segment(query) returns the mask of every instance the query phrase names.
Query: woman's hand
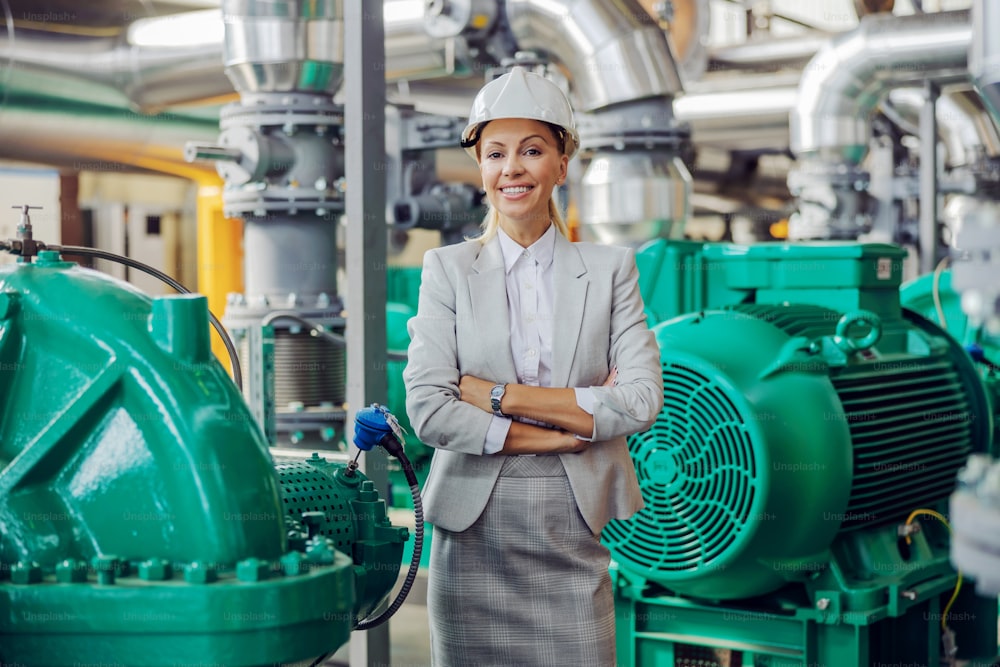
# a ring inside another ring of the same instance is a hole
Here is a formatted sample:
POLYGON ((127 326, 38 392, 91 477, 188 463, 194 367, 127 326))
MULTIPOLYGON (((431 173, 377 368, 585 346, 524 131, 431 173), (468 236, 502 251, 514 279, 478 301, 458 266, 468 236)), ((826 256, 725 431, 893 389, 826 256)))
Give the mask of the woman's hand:
POLYGON ((487 412, 492 414, 492 409, 490 393, 495 383, 468 375, 461 377, 459 382, 460 400, 475 406, 487 412))

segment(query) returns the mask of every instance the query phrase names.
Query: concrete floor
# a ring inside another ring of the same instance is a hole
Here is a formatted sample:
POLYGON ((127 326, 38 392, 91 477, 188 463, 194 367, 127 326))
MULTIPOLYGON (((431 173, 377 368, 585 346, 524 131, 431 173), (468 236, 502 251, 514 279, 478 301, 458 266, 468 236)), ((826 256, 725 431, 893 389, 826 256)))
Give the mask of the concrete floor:
MULTIPOLYGON (((396 613, 389 621, 390 649, 390 664, 356 665, 350 667, 431 667, 430 649, 426 602, 426 569, 421 569, 405 601, 396 613)), ((349 649, 346 644, 324 663, 324 667, 349 667, 349 649)))

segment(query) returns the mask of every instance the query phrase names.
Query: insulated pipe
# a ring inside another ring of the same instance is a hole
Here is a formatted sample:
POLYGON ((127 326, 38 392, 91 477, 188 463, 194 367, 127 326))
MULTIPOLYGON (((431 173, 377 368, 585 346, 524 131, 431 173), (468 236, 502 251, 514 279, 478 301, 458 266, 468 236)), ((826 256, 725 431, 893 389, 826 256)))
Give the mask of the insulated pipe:
POLYGON ((1000 4, 993 0, 974 0, 971 8, 973 31, 971 46, 969 52, 969 69, 977 89, 984 100, 986 106, 996 123, 1000 124, 1000 46, 996 37, 1000 32, 1000 4))
MULTIPOLYGON (((936 103, 939 135, 946 151, 945 164, 950 168, 972 166, 981 158, 1000 156, 1000 136, 986 112, 978 102, 978 96, 972 90, 942 92, 936 103)), ((922 90, 915 88, 902 88, 891 91, 881 106, 889 119, 898 124, 908 133, 918 136, 920 112, 926 98, 922 90)))
POLYGON ((589 112, 615 104, 653 97, 671 97, 683 90, 671 51, 663 32, 636 0, 507 0, 506 7, 508 21, 519 48, 549 56, 567 71, 573 86, 577 111, 589 112))
POLYGON ((835 38, 806 65, 799 86, 798 102, 790 117, 791 148, 798 158, 817 155, 820 159, 858 164, 866 153, 870 132, 869 115, 887 91, 929 80, 941 83, 964 80, 968 77, 967 62, 972 33, 968 10, 911 16, 873 15, 864 17, 857 29, 835 38))
MULTIPOLYGON (((93 37, 69 39, 58 33, 42 33, 20 30, 11 35, 0 30, 0 88, 13 93, 91 104, 128 107, 150 113, 179 105, 212 103, 237 99, 233 85, 224 73, 224 39, 192 46, 147 46, 128 43, 124 38, 93 37)), ((457 60, 468 55, 454 40, 429 36, 422 19, 423 0, 392 0, 392 10, 385 15, 386 55, 385 77, 387 82, 449 76, 461 65, 457 60)), ((273 35, 261 33, 259 43, 276 45, 273 35)), ((319 30, 309 43, 320 44, 324 35, 319 30)), ((265 33, 269 28, 261 22, 258 26, 265 33)), ((259 8, 268 3, 253 3, 259 8)))

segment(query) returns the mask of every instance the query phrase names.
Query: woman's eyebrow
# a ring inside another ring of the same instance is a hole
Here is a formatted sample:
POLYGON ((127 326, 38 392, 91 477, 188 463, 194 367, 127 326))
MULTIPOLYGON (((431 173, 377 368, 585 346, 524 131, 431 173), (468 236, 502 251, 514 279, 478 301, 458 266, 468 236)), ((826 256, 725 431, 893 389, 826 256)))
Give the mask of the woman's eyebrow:
MULTIPOLYGON (((541 134, 534 134, 526 137, 519 141, 517 145, 522 145, 534 139, 541 140, 544 144, 545 140, 541 134)), ((499 140, 492 139, 485 142, 485 146, 495 145, 496 146, 503 147, 507 145, 499 140)))

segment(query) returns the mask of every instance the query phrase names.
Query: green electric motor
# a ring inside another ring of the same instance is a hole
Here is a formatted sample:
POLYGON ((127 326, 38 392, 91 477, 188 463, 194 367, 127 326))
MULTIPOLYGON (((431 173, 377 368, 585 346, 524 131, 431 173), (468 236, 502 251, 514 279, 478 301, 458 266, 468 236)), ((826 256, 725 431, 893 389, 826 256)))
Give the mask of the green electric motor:
POLYGON ((898 292, 901 251, 890 247, 841 246, 811 248, 722 246, 700 250, 693 263, 707 292, 735 295, 731 302, 669 319, 654 328, 661 352, 665 404, 652 429, 629 440, 646 507, 628 521, 611 521, 603 536, 621 570, 680 594, 706 599, 733 600, 768 594, 788 582, 816 576, 832 562, 831 547, 841 535, 875 529, 863 555, 839 553, 838 562, 854 562, 857 571, 917 571, 895 547, 896 529, 915 509, 941 507, 954 488, 956 475, 972 451, 985 449, 990 441, 990 409, 984 389, 970 360, 958 344, 931 321, 900 308, 898 292))
POLYGON ((338 542, 314 528, 322 518, 295 503, 296 492, 282 487, 264 437, 234 384, 210 352, 207 300, 195 295, 150 298, 125 283, 61 260, 56 252, 42 251, 36 261, 0 268, 0 557, 0 661, 5 664, 260 665, 310 659, 343 645, 356 621, 390 593, 407 530, 388 526, 382 501, 360 473, 339 480, 328 477, 323 494, 339 493, 344 507, 338 520, 352 534, 338 542))

